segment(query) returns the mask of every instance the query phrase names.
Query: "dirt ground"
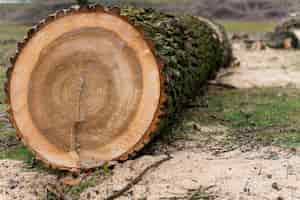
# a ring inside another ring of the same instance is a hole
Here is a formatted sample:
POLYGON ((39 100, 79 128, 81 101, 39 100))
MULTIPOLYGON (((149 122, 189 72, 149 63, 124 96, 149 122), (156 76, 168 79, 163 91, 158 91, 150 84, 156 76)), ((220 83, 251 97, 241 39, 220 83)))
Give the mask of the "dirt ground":
POLYGON ((300 62, 299 58, 300 54, 300 51, 288 50, 278 50, 268 49, 260 51, 261 50, 246 50, 243 43, 235 43, 234 45, 235 55, 240 63, 238 66, 223 70, 219 73, 217 79, 213 82, 230 86, 237 88, 269 87, 279 87, 292 86, 300 88, 300 62))
MULTIPOLYGON (((211 199, 222 200, 226 199, 231 200, 253 199, 270 200, 279 199, 293 200, 300 199, 300 156, 298 152, 285 150, 275 147, 267 147, 259 150, 244 153, 239 150, 225 153, 217 156, 201 152, 198 148, 172 152, 172 159, 165 162, 157 168, 154 168, 144 175, 140 182, 118 199, 130 200, 131 199, 148 199, 152 200, 161 199, 211 199)), ((59 180, 57 176, 42 172, 38 172, 24 169, 24 163, 17 161, 0 161, 0 199, 6 200, 21 199, 27 200, 50 199, 48 189, 50 185, 55 185, 59 180)), ((157 155, 155 156, 143 156, 135 160, 128 161, 123 164, 117 164, 113 170, 112 174, 96 185, 86 189, 80 196, 81 200, 92 199, 105 199, 123 188, 141 173, 145 168, 166 157, 163 155, 157 155)))
MULTIPOLYGON (((180 151, 172 154, 173 158, 156 169, 147 174, 140 183, 132 188, 128 194, 120 199, 188 199, 194 194, 192 192, 189 196, 189 191, 196 191, 201 187, 207 188, 206 193, 201 195, 208 195, 212 199, 216 199, 220 200, 227 199, 281 199, 300 199, 300 162, 299 155, 295 155, 289 152, 284 152, 275 148, 269 147, 256 152, 242 153, 238 151, 227 153, 217 157, 199 152, 195 151, 180 151)), ((162 156, 156 156, 154 157, 146 156, 134 161, 130 161, 123 165, 116 167, 113 176, 96 187, 90 188, 81 195, 81 199, 103 199, 114 191, 119 190, 133 178, 139 174, 145 167, 150 165, 154 161, 162 158, 162 156)))
MULTIPOLYGON (((209 126, 198 124, 192 124, 193 128, 198 132, 188 139, 177 140, 171 144, 159 145, 159 150, 150 153, 144 152, 135 159, 122 163, 118 163, 113 167, 107 168, 105 173, 96 171, 92 172, 92 177, 97 174, 95 179, 80 175, 82 183, 69 190, 63 190, 61 185, 62 179, 67 174, 58 174, 43 170, 31 169, 23 161, 0 160, 0 200, 9 200, 18 199, 22 200, 61 199, 68 200, 79 199, 83 200, 90 199, 114 199, 110 197, 130 185, 128 190, 116 199, 125 200, 164 200, 187 199, 194 200, 198 199, 221 200, 295 200, 300 199, 300 151, 299 147, 291 148, 284 148, 271 145, 245 149, 246 144, 238 148, 224 148, 216 143, 225 139, 223 135, 231 130, 226 124, 209 126), (160 165, 152 168, 143 173, 148 167, 166 157, 166 153, 172 157, 160 165), (213 138, 199 142, 199 140, 203 140, 204 136, 213 138), (213 147, 213 151, 207 147, 213 147)), ((238 88, 281 87, 300 87, 300 63, 299 59, 300 51, 247 50, 240 44, 235 44, 234 48, 236 57, 240 60, 240 65, 223 71, 218 76, 214 83, 238 88)), ((270 132, 278 131, 273 127, 270 132)))

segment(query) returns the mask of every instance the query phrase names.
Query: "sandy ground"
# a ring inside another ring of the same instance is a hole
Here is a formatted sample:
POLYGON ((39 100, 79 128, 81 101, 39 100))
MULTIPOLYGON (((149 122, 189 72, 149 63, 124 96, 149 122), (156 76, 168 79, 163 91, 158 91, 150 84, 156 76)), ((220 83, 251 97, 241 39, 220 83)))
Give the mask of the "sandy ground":
POLYGON ((237 61, 241 64, 230 68, 224 69, 219 73, 217 78, 212 82, 215 83, 231 86, 237 88, 269 87, 277 87, 292 86, 300 88, 300 58, 300 51, 290 50, 276 50, 272 49, 260 50, 248 50, 244 47, 243 43, 235 43, 233 46, 234 54, 237 58, 237 61))
MULTIPOLYGON (((215 196, 217 200, 230 199, 271 199, 300 199, 300 162, 299 155, 294 155, 288 152, 284 152, 279 149, 269 147, 257 152, 242 153, 238 151, 227 153, 219 157, 210 156, 201 152, 189 151, 183 151, 174 153, 172 159, 146 175, 140 183, 132 188, 132 190, 120 199, 154 199, 173 199, 180 198, 187 199, 188 191, 195 190, 201 186, 210 187, 209 193, 215 196)), ((152 157, 146 156, 134 161, 129 161, 124 164, 117 167, 114 171, 114 175, 109 179, 97 186, 89 189, 81 195, 81 199, 84 200, 88 197, 91 199, 103 199, 115 191, 119 190, 142 171, 145 167, 162 158, 162 156, 152 157)))
POLYGON ((19 161, 1 160, 0 163, 0 200, 37 200, 46 199, 46 187, 48 184, 52 184, 56 182, 56 177, 48 174, 42 173, 36 171, 32 171, 25 168, 24 163, 19 161))
MULTIPOLYGON (((162 199, 188 199, 189 195, 194 194, 190 191, 196 190, 200 187, 209 188, 207 192, 214 199, 221 200, 225 199, 232 200, 250 200, 254 199, 259 200, 273 200, 277 199, 294 200, 300 199, 300 154, 283 150, 275 147, 269 147, 256 151, 244 153, 237 151, 230 152, 217 156, 210 155, 202 153, 199 149, 179 151, 172 153, 172 159, 149 171, 138 184, 131 188, 129 192, 119 198, 120 200, 143 199, 155 200, 162 199)), ((45 199, 47 185, 53 184, 57 181, 57 177, 53 175, 49 175, 44 172, 33 172, 26 170, 21 162, 15 161, 0 161, 0 199, 5 200, 22 199, 26 200, 45 199)), ((118 164, 113 171, 113 175, 106 179, 98 185, 88 189, 81 194, 81 200, 92 199, 104 199, 122 188, 136 177, 147 167, 159 160, 163 159, 165 155, 158 156, 144 156, 132 161, 128 161, 123 164, 118 164)))
MULTIPOLYGON (((190 141, 189 147, 171 152, 172 159, 146 173, 140 182, 118 199, 131 200, 189 199, 199 187, 208 188, 206 192, 211 195, 208 199, 227 200, 300 200, 300 150, 289 151, 273 147, 262 148, 244 153, 239 150, 217 155, 206 153, 190 141)), ((225 70, 219 74, 216 82, 240 88, 295 85, 293 86, 300 87, 300 59, 300 51, 281 51, 269 50, 261 51, 245 50, 239 43, 234 46, 235 54, 240 62, 240 66, 225 70)), ((40 172, 30 170, 25 168, 23 162, 0 160, 0 200, 35 200, 46 199, 47 185, 57 183, 57 176, 48 174, 44 171, 40 172)), ((97 186, 88 188, 81 195, 81 200, 92 199, 104 199, 122 188, 136 177, 147 167, 166 156, 161 154, 154 156, 144 156, 115 166, 110 177, 103 179, 97 186)), ((201 127, 201 131, 206 135, 211 131, 211 127, 201 127)), ((227 131, 222 127, 220 131, 227 131)))

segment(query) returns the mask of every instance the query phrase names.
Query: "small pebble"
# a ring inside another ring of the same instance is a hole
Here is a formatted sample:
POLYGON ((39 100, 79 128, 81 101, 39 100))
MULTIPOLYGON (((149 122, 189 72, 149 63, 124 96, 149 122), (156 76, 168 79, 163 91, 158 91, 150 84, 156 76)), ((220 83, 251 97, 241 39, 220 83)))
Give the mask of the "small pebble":
POLYGON ((279 186, 275 181, 272 185, 272 188, 278 191, 280 191, 281 190, 279 186))
POLYGON ((272 177, 271 173, 270 175, 269 173, 267 176, 268 179, 271 179, 272 177))

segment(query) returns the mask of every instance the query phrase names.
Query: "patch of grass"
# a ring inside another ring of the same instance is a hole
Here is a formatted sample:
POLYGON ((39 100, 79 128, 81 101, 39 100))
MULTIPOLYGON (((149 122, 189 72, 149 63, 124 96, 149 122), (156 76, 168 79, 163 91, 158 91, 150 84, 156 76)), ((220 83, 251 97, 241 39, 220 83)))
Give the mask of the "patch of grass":
POLYGON ((4 159, 17 160, 22 160, 26 161, 31 159, 33 156, 31 152, 25 147, 17 147, 19 148, 14 148, 0 151, 0 159, 4 159))
POLYGON ((2 86, 0 90, 0 111, 3 112, 5 111, 6 107, 6 106, 7 105, 3 104, 5 100, 4 88, 4 84, 6 80, 6 70, 5 68, 0 66, 0 85, 2 86))
MULTIPOLYGON (((14 129, 10 126, 8 122, 1 120, 0 123, 0 159, 22 160, 27 162, 27 161, 32 159, 33 157, 32 153, 25 147, 21 145, 19 141, 17 141, 16 137, 16 133, 14 129)), ((5 98, 4 89, 4 83, 6 80, 6 71, 7 70, 2 67, 0 67, 0 85, 2 86, 0 90, 0 112, 2 113, 6 111, 6 106, 4 103, 5 98)), ((1 50, 7 51, 6 47, 0 46, 0 51, 1 53, 1 50)), ((1 32, 0 30, 0 34, 1 36, 1 32)))
POLYGON ((4 23, 0 23, 0 67, 8 64, 8 60, 11 55, 15 52, 16 46, 17 41, 19 41, 23 38, 26 33, 29 27, 21 25, 4 23))
POLYGON ((199 188, 195 190, 191 190, 187 193, 189 193, 187 196, 189 197, 186 199, 193 200, 213 200, 217 198, 218 197, 210 192, 208 192, 211 187, 206 188, 201 186, 199 188))
POLYGON ((221 23, 225 28, 228 32, 240 32, 253 33, 268 32, 273 30, 276 25, 276 22, 268 21, 259 21, 261 22, 253 21, 234 21, 226 20, 222 21, 222 20, 218 22, 221 23))
POLYGON ((53 185, 51 190, 47 190, 46 196, 46 200, 52 200, 69 199, 76 200, 80 199, 80 195, 88 188, 97 186, 100 182, 100 181, 105 179, 106 178, 101 169, 98 169, 79 183, 79 185, 70 186, 58 183, 57 185, 53 185), (60 194, 64 194, 62 198, 60 194))
MULTIPOLYGON (((1 150, 6 147, 5 146, 5 145, 9 145, 12 143, 17 143, 16 138, 16 134, 14 129, 12 128, 11 127, 9 123, 2 120, 0 120, 0 155, 1 153, 0 159, 2 159, 6 156, 4 155, 8 155, 8 157, 21 157, 19 156, 15 156, 12 154, 16 154, 18 152, 2 152, 1 150), (13 156, 9 156, 11 155, 13 155, 13 156)), ((4 103, 5 98, 4 89, 4 83, 6 79, 6 71, 4 68, 0 67, 0 85, 2 85, 1 89, 0 90, 0 113, 4 113, 6 110, 6 106, 4 103)))
POLYGON ((218 90, 210 91, 207 97, 208 107, 202 110, 222 119, 232 128, 253 128, 266 127, 276 125, 293 125, 300 122, 300 105, 300 91, 292 88, 272 88, 270 89, 261 89, 239 90, 218 90))
POLYGON ((298 132, 292 133, 288 133, 280 135, 277 137, 273 138, 273 143, 280 146, 290 148, 299 148, 300 146, 300 132, 296 131, 298 132))
POLYGON ((0 40, 13 40, 11 39, 19 40, 23 38, 28 29, 28 26, 20 25, 16 24, 4 23, 0 23, 0 40))
MULTIPOLYGON (((91 174, 82 180, 81 181, 78 185, 71 186, 62 184, 55 185, 54 188, 55 190, 51 191, 47 190, 47 200, 50 199, 56 200, 61 199, 54 191, 57 189, 55 188, 59 189, 60 193, 64 194, 65 199, 69 199, 76 200, 80 199, 80 195, 88 188, 97 186, 101 180, 103 180, 107 178, 107 177, 111 175, 111 172, 108 174, 105 173, 104 169, 100 168, 96 170, 91 174)), ((60 177, 67 176, 65 175, 69 176, 71 174, 66 174, 62 175, 62 173, 60 177)))
POLYGON ((98 180, 99 178, 97 174, 95 172, 93 175, 89 176, 86 180, 82 181, 79 185, 77 185, 66 188, 65 192, 72 198, 70 199, 76 200, 80 198, 80 194, 90 187, 94 187, 98 184, 99 180, 98 180))
POLYGON ((0 67, 8 66, 9 62, 9 58, 13 55, 16 49, 16 42, 11 42, 13 43, 3 45, 3 44, 1 45, 0 43, 0 67))
MULTIPOLYGON (((183 116, 183 118, 173 131, 174 137, 183 139, 190 138, 195 138, 191 134, 197 134, 200 140, 205 142, 202 146, 206 146, 208 141, 214 140, 212 134, 207 135, 199 134, 199 128, 194 125, 211 126, 222 125, 229 128, 228 133, 224 133, 224 145, 230 145, 257 144, 268 145, 272 144, 287 147, 300 147, 300 116, 300 91, 295 88, 277 88, 259 89, 235 90, 212 87, 207 94, 198 98, 195 103, 197 107, 188 110, 183 116)), ((219 133, 215 133, 217 138, 219 133)))

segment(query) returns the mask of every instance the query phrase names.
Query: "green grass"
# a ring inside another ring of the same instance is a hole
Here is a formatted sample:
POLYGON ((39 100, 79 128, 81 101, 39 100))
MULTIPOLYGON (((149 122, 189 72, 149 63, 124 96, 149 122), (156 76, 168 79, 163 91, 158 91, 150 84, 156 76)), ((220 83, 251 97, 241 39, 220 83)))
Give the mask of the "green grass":
POLYGON ((292 88, 287 89, 279 88, 272 88, 270 89, 261 89, 239 90, 227 90, 212 92, 208 97, 208 112, 212 112, 221 117, 230 124, 231 128, 239 128, 254 127, 252 128, 266 127, 276 125, 292 125, 296 123, 300 123, 300 91, 292 88))
POLYGON ((80 198, 80 194, 86 190, 88 188, 95 187, 99 182, 99 178, 100 172, 96 171, 96 172, 87 178, 86 180, 82 181, 79 185, 71 186, 65 189, 65 192, 74 200, 76 200, 80 198))
POLYGON ((189 200, 211 200, 216 199, 216 195, 214 195, 208 192, 208 191, 210 187, 206 188, 205 188, 201 186, 198 189, 194 190, 190 190, 187 195, 189 200))
MULTIPOLYGON (((0 42, 4 41, 10 41, 4 44, 0 43, 0 83, 1 87, 0 92, 0 112, 5 112, 6 108, 4 103, 5 99, 4 88, 4 83, 6 80, 6 69, 3 68, 3 65, 6 65, 9 57, 12 55, 16 48, 16 41, 21 40, 24 36, 26 32, 27 28, 26 26, 12 24, 8 24, 0 23, 0 42)), ((7 123, 0 121, 0 142, 3 144, 0 144, 0 159, 5 159, 22 160, 26 161, 32 158, 31 152, 25 147, 21 145, 14 145, 9 148, 4 148, 4 144, 5 142, 8 146, 12 143, 18 143, 16 139, 15 130, 9 127, 7 123)))
POLYGON ((28 27, 26 26, 14 24, 0 23, 0 40, 7 40, 12 39, 19 40, 23 38, 28 29, 28 27))
POLYGON ((293 133, 289 133, 280 135, 277 137, 271 138, 273 139, 273 143, 280 146, 284 147, 293 148, 299 148, 300 146, 300 132, 296 131, 298 132, 293 133))
POLYGON ((16 46, 17 41, 20 41, 24 36, 25 35, 28 28, 27 26, 19 25, 14 24, 0 23, 0 67, 6 65, 8 65, 8 60, 11 55, 15 52, 16 46))
POLYGON ((22 160, 27 161, 31 159, 33 157, 31 153, 27 148, 23 147, 17 147, 19 148, 14 148, 0 151, 0 158, 1 160, 5 159, 18 160, 22 160))
POLYGON ((268 32, 273 30, 276 24, 276 22, 268 21, 258 21, 260 22, 252 21, 234 21, 226 20, 222 21, 222 20, 218 22, 221 23, 225 28, 228 32, 238 32, 253 33, 268 32))
MULTIPOLYGON (((5 97, 4 91, 4 87, 3 87, 6 80, 6 69, 4 69, 4 68, 0 66, 0 84, 2 87, 0 89, 0 102, 3 103, 4 103, 5 97)), ((0 104, 0 111, 4 112, 6 107, 5 104, 0 104)))
MULTIPOLYGON (((64 194, 66 198, 64 199, 69 199, 76 200, 80 199, 80 196, 86 189, 97 186, 102 181, 108 177, 109 177, 113 174, 110 172, 107 175, 103 168, 99 168, 92 172, 90 175, 83 179, 81 181, 78 185, 70 186, 72 185, 60 185, 60 191, 64 194)), ((52 192, 48 190, 47 193, 47 199, 51 199, 55 200, 60 199, 57 195, 52 192)), ((70 174, 66 173, 64 174, 60 174, 60 177, 67 176, 70 174)), ((55 172, 58 173, 60 172, 55 172)))
MULTIPOLYGON (((268 145, 272 144, 287 147, 300 147, 300 91, 294 88, 279 88, 259 89, 237 90, 214 88, 210 88, 208 93, 205 96, 199 97, 196 103, 200 107, 190 109, 184 114, 182 122, 174 129, 173 134, 182 139, 194 138, 193 134, 199 135, 192 125, 197 124, 208 126, 223 125, 230 129, 225 137, 229 143, 234 144, 241 143, 246 144, 247 142, 268 145)), ((213 136, 200 135, 200 139, 205 141, 205 137, 211 140, 213 136)))

